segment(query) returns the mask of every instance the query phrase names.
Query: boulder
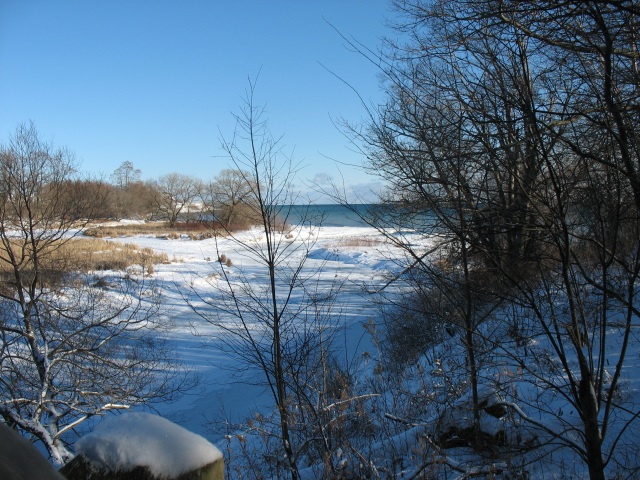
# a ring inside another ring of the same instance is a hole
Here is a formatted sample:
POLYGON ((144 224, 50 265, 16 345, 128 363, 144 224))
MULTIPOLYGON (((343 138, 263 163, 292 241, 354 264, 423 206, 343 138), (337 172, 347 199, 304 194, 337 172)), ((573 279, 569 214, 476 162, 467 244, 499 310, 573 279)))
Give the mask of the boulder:
POLYGON ((60 472, 65 475, 66 480, 224 480, 224 466, 222 458, 212 463, 180 475, 177 477, 156 476, 147 466, 140 466, 125 470, 108 471, 110 470, 91 464, 91 461, 82 455, 78 455, 70 462, 62 468, 60 472))
POLYGON ((143 413, 128 413, 107 419, 99 424, 93 432, 80 439, 76 444, 76 457, 60 470, 69 480, 224 480, 223 456, 219 450, 205 439, 159 416, 143 413))

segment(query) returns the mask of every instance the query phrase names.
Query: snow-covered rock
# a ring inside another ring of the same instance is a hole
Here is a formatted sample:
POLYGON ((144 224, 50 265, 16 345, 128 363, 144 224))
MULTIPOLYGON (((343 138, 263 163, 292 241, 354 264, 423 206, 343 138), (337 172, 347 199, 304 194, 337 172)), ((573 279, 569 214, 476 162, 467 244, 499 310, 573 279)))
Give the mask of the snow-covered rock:
POLYGON ((111 479, 127 478, 134 471, 137 478, 154 479, 192 479, 192 473, 197 474, 193 478, 214 480, 223 478, 223 455, 216 447, 201 436, 193 433, 161 417, 145 413, 127 413, 107 419, 100 423, 93 432, 80 439, 76 444, 77 457, 61 470, 69 479, 82 478, 111 479))

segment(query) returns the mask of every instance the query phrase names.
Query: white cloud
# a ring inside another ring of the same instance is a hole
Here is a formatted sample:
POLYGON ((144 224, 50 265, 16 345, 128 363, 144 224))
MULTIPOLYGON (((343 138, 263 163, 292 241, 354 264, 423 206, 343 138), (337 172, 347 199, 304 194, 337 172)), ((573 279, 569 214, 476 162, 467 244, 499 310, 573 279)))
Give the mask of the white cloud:
POLYGON ((314 185, 320 185, 318 186, 327 185, 331 185, 333 180, 331 176, 327 173, 321 172, 323 173, 316 173, 311 182, 314 185))

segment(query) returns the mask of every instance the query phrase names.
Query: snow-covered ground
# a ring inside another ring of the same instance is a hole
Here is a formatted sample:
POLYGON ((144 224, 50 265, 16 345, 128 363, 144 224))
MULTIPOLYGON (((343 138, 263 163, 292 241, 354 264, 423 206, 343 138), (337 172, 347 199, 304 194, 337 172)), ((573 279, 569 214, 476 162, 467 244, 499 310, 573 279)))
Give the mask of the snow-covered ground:
MULTIPOLYGON (((273 399, 262 385, 262 372, 240 368, 246 361, 225 351, 222 330, 205 321, 189 304, 205 309, 215 309, 216 297, 225 286, 218 257, 222 254, 233 263, 227 270, 230 278, 259 283, 267 281, 267 269, 248 250, 229 238, 193 240, 187 236, 176 239, 157 238, 151 235, 111 239, 116 242, 132 243, 168 254, 171 263, 156 266, 152 276, 162 294, 162 312, 175 326, 169 335, 176 355, 194 372, 200 375, 200 383, 175 402, 156 406, 157 413, 208 439, 224 451, 226 446, 222 431, 215 433, 211 425, 214 419, 226 418, 231 423, 241 422, 257 411, 267 413, 273 410, 273 399)), ((339 311, 341 356, 353 365, 362 365, 361 374, 373 382, 373 360, 379 353, 366 325, 381 314, 374 296, 366 292, 387 283, 389 272, 398 272, 400 267, 394 260, 402 257, 402 250, 392 246, 374 229, 363 227, 327 227, 317 230, 297 229, 281 239, 288 248, 282 262, 295 264, 306 258, 305 268, 314 272, 314 283, 329 288, 337 283, 342 285, 336 302, 339 311), (296 248, 312 238, 311 248, 296 248)), ((385 457, 394 470, 382 475, 409 478, 420 473, 425 466, 417 452, 419 443, 429 436, 423 432, 437 422, 442 429, 449 421, 463 427, 467 417, 468 387, 459 372, 465 370, 465 356, 460 339, 444 336, 443 342, 417 362, 413 376, 400 373, 385 385, 397 384, 398 392, 376 391, 376 416, 391 415, 386 440, 370 445, 369 453, 385 457), (451 390, 460 390, 460 396, 452 401, 451 390), (394 427, 394 415, 406 424, 394 427), (437 403, 438 395, 448 396, 445 402, 437 403), (402 418, 405 413, 418 415, 412 419, 402 418)), ((485 359, 492 365, 481 372, 480 382, 483 396, 495 398, 497 391, 505 402, 517 398, 519 405, 513 404, 514 410, 523 407, 523 415, 535 415, 532 421, 543 424, 580 427, 576 412, 570 409, 565 398, 536 385, 535 379, 525 377, 518 365, 509 365, 510 352, 488 347, 485 359)), ((549 447, 528 458, 522 457, 522 478, 571 478, 586 474, 586 466, 570 449, 549 443, 549 447)), ((623 375, 621 398, 626 404, 637 406, 620 416, 633 416, 639 402, 640 342, 634 329, 623 375)), ((546 442, 539 431, 528 439, 517 415, 508 415, 509 421, 485 415, 482 421, 487 431, 522 437, 521 442, 546 442)), ((636 421, 628 426, 626 440, 616 447, 624 455, 617 459, 619 464, 633 468, 639 462, 630 454, 640 433, 636 421)), ((481 332, 488 338, 505 338, 504 324, 498 322, 484 325, 481 332)), ((403 233, 402 240, 411 242, 414 252, 434 246, 428 239, 403 233)), ((239 239, 244 246, 262 245, 264 241, 258 230, 241 233, 239 239)), ((449 454, 449 467, 469 455, 468 451, 454 448, 449 454)), ((530 344, 531 349, 539 349, 537 360, 544 357, 544 345, 530 344)), ((306 478, 315 478, 312 465, 306 471, 306 478)), ((446 478, 455 478, 459 475, 454 468, 446 478)), ((579 439, 579 434, 569 432, 568 437, 579 439)))
MULTIPOLYGON (((263 387, 259 372, 253 370, 240 372, 235 367, 243 361, 226 353, 219 336, 224 334, 196 314, 188 302, 198 303, 197 294, 204 297, 215 295, 220 269, 217 256, 224 254, 234 265, 228 269, 231 275, 240 268, 245 277, 260 282, 266 281, 266 267, 256 261, 233 240, 226 238, 213 239, 193 240, 186 235, 178 239, 168 239, 147 235, 109 239, 117 242, 132 243, 168 254, 170 264, 155 265, 153 278, 162 292, 162 313, 172 320, 174 327, 170 335, 177 356, 202 377, 199 384, 175 403, 157 406, 159 414, 215 442, 221 439, 213 435, 208 425, 212 418, 223 415, 231 421, 242 421, 254 412, 272 408, 273 400, 263 387)), ((321 266, 321 275, 327 283, 339 281, 343 284, 338 299, 346 356, 354 359, 373 352, 370 338, 362 326, 377 315, 377 306, 363 288, 382 283, 387 272, 396 268, 389 253, 398 256, 400 251, 384 243, 375 229, 363 227, 327 227, 319 230, 297 230, 293 239, 285 240, 292 243, 312 239, 316 242, 310 250, 293 248, 287 261, 298 262, 301 255, 307 255, 306 267, 310 272, 321 266)), ((251 231, 240 234, 243 243, 262 242, 259 234, 251 231)))

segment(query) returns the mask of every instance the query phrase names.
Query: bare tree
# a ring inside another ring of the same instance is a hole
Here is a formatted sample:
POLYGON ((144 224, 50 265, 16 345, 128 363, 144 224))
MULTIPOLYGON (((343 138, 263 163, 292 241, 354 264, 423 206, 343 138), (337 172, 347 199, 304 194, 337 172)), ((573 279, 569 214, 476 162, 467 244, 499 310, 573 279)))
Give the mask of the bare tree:
POLYGON ((523 288, 529 307, 534 310, 549 342, 562 360, 562 379, 553 376, 548 388, 563 392, 572 408, 579 413, 581 428, 579 445, 571 444, 572 439, 554 433, 574 449, 588 467, 590 478, 603 480, 607 471, 634 472, 639 466, 617 460, 617 455, 629 441, 628 432, 639 414, 637 407, 625 403, 627 399, 613 397, 620 384, 625 366, 629 364, 628 347, 634 333, 631 318, 637 318, 638 245, 628 239, 637 237, 640 207, 638 105, 638 23, 640 12, 635 6, 616 2, 563 2, 559 4, 526 2, 518 8, 507 6, 496 10, 496 19, 514 29, 531 44, 536 45, 540 61, 549 66, 546 85, 555 97, 552 117, 538 116, 534 127, 555 141, 552 148, 542 149, 544 185, 528 193, 528 202, 545 214, 545 220, 536 227, 547 235, 542 264, 548 266, 539 272, 540 283, 525 281, 512 282, 523 288), (622 341, 611 337, 612 329, 622 336, 622 341))
POLYGON ((478 411, 476 380, 486 376, 472 358, 485 353, 477 347, 488 344, 502 352, 501 360, 526 373, 523 378, 539 395, 528 403, 529 415, 513 401, 508 404, 526 423, 544 432, 545 439, 573 450, 594 479, 603 479, 607 469, 638 469, 616 461, 616 453, 633 440, 630 431, 640 413, 626 398, 612 398, 630 361, 627 348, 634 335, 633 319, 637 319, 638 242, 628 242, 638 232, 638 141, 637 8, 620 2, 513 2, 459 1, 396 1, 403 18, 404 45, 393 45, 382 63, 388 84, 388 102, 372 114, 368 132, 353 131, 364 143, 371 165, 388 180, 400 215, 386 217, 443 240, 440 249, 420 252, 394 235, 387 236, 405 249, 411 261, 406 271, 421 270, 414 278, 430 282, 434 290, 447 296, 448 315, 460 329, 467 352, 474 413, 478 411), (571 422, 549 409, 550 392, 566 401, 566 409, 578 414, 571 422), (551 419, 553 426, 533 420, 538 413, 551 419), (524 359, 535 351, 536 362, 524 359), (557 364, 543 361, 551 357, 559 359, 557 364), (612 327, 621 337, 611 339, 612 327), (503 332, 515 335, 510 341, 503 332))
POLYGON ((526 195, 535 188, 541 160, 533 146, 538 137, 531 126, 536 117, 532 110, 532 82, 527 61, 527 45, 519 40, 512 29, 496 28, 490 19, 480 19, 466 30, 453 20, 460 6, 454 2, 429 5, 423 2, 400 2, 407 16, 410 44, 395 47, 387 60, 389 101, 373 115, 369 130, 361 139, 367 147, 370 164, 389 181, 391 198, 397 209, 388 208, 382 223, 375 222, 389 239, 405 251, 410 262, 408 269, 420 271, 405 277, 420 282, 416 291, 424 291, 425 319, 432 319, 436 309, 433 298, 446 307, 440 313, 441 321, 461 332, 461 339, 466 351, 473 410, 475 437, 480 441, 479 370, 483 353, 482 325, 488 315, 500 302, 501 279, 493 276, 496 262, 503 268, 518 271, 523 262, 535 255, 537 229, 532 228, 533 211, 526 195), (408 228, 440 241, 439 247, 431 250, 418 250, 410 239, 405 239, 395 231, 408 228), (394 63, 393 54, 401 59, 394 63), (441 258, 434 262, 436 252, 441 258))
POLYGON ((136 168, 131 161, 125 161, 114 171, 110 177, 113 190, 110 196, 110 202, 112 213, 112 217, 119 219, 121 218, 148 217, 154 205, 152 192, 150 186, 141 181, 141 170, 136 168))
MULTIPOLYGON (((283 152, 279 139, 273 140, 263 117, 263 109, 255 105, 253 99, 254 85, 250 82, 246 103, 240 115, 235 116, 236 128, 232 139, 222 139, 222 146, 239 173, 232 176, 241 183, 244 200, 251 199, 252 207, 257 209, 259 229, 248 232, 226 231, 226 238, 232 242, 235 250, 253 260, 261 273, 247 274, 235 259, 233 267, 220 262, 221 283, 214 279, 211 286, 220 293, 212 298, 209 291, 199 299, 210 306, 204 309, 201 303, 192 305, 195 311, 208 321, 224 331, 222 339, 229 350, 240 358, 243 368, 250 367, 260 371, 275 404, 278 430, 267 433, 267 437, 277 436, 279 447, 272 455, 277 460, 272 473, 299 479, 298 466, 302 455, 308 452, 312 443, 321 444, 319 458, 330 457, 335 446, 330 439, 331 419, 327 418, 332 411, 327 378, 333 342, 340 316, 337 312, 331 312, 339 287, 333 274, 320 278, 320 266, 309 265, 308 256, 314 245, 315 234, 307 229, 286 231, 281 227, 288 216, 289 206, 297 202, 292 188, 296 170, 290 159, 283 152)), ((221 251, 217 256, 224 261, 221 251)), ((350 400, 342 399, 346 405, 350 400)))
POLYGON ((525 2, 520 5, 487 1, 485 7, 494 11, 496 20, 517 29, 523 37, 539 43, 545 60, 556 67, 549 79, 555 86, 560 98, 565 98, 561 121, 569 128, 553 128, 563 142, 575 153, 615 169, 621 180, 632 190, 637 209, 640 209, 640 184, 639 143, 637 127, 638 84, 640 80, 638 41, 640 10, 634 2, 603 1, 571 2, 525 2), (615 159, 608 158, 602 148, 616 152, 615 159), (570 82, 579 78, 582 84, 580 89, 570 82))
POLYGON ((189 176, 177 173, 172 173, 162 176, 151 185, 155 192, 153 202, 156 208, 157 213, 168 221, 170 228, 174 227, 180 215, 184 211, 188 211, 201 190, 200 184, 199 180, 189 176))
POLYGON ((256 188, 251 182, 253 181, 252 175, 248 172, 235 169, 225 169, 211 182, 206 187, 203 195, 206 209, 227 229, 237 224, 244 227, 259 222, 259 210, 256 204, 255 194, 256 188))
POLYGON ((128 188, 130 184, 140 181, 141 173, 140 169, 135 168, 134 164, 130 161, 125 161, 115 170, 111 176, 111 179, 115 186, 123 190, 128 188))
POLYGON ((96 184, 79 182, 75 186, 89 189, 80 195, 68 196, 68 183, 75 176, 75 167, 68 151, 55 148, 40 140, 33 125, 20 125, 11 141, 0 150, 0 414, 6 424, 43 445, 58 466, 71 458, 69 443, 74 439, 74 431, 87 419, 111 410, 124 409, 170 396, 180 384, 171 380, 176 370, 163 344, 162 335, 153 328, 161 326, 156 316, 158 301, 150 284, 113 277, 110 290, 99 287, 92 277, 76 271, 71 259, 61 257, 62 247, 72 240, 100 207, 99 191, 90 189, 96 184), (147 293, 149 301, 140 299, 147 293))

